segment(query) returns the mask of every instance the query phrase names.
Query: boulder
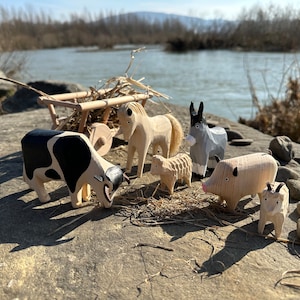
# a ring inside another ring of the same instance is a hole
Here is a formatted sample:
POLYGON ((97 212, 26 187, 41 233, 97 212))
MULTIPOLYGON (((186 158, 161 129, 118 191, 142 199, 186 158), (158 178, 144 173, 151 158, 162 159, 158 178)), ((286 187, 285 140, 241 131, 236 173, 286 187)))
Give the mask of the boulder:
MULTIPOLYGON (((14 113, 19 112, 36 109, 43 107, 37 101, 40 95, 36 92, 27 88, 21 87, 16 91, 14 95, 5 99, 2 105, 2 109, 7 113, 14 113)), ((49 95, 66 93, 82 91, 88 90, 86 88, 78 84, 73 83, 50 81, 37 81, 33 82, 30 82, 26 84, 49 95)))
POLYGON ((288 167, 284 166, 280 166, 279 165, 277 174, 276 179, 276 181, 281 182, 287 182, 288 179, 293 179, 295 180, 300 179, 299 173, 288 167))
POLYGON ((290 138, 286 136, 277 136, 270 141, 269 148, 271 150, 273 155, 279 160, 284 162, 288 162, 292 159, 294 158, 293 144, 290 138))
POLYGON ((287 187, 289 188, 290 196, 293 199, 299 201, 300 199, 300 180, 292 179, 288 179, 286 183, 287 187))

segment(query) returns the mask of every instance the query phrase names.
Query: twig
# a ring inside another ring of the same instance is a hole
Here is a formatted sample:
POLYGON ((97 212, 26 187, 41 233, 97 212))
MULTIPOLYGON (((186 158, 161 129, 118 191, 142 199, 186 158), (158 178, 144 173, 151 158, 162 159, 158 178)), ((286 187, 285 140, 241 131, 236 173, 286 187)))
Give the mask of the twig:
POLYGON ((135 57, 134 54, 135 53, 137 53, 145 50, 147 48, 145 47, 140 47, 140 48, 132 50, 131 53, 131 58, 128 66, 125 72, 125 75, 128 76, 128 72, 133 62, 135 57))
POLYGON ((255 90, 252 80, 252 79, 249 73, 248 62, 247 60, 246 62, 244 58, 244 67, 246 71, 246 74, 248 82, 253 105, 256 106, 259 111, 261 111, 261 107, 258 100, 255 90))
POLYGON ((211 246, 211 252, 209 258, 210 259, 211 259, 214 253, 215 247, 214 249, 214 245, 210 242, 204 239, 200 238, 192 238, 195 239, 200 240, 204 242, 210 246, 211 246))
POLYGON ((300 275, 300 270, 289 270, 291 271, 287 271, 283 272, 281 277, 275 284, 275 289, 279 283, 280 284, 289 287, 297 289, 300 289, 300 284, 286 283, 282 283, 282 281, 288 278, 299 277, 300 275), (290 276, 286 277, 284 276, 289 275, 291 274, 295 274, 294 276, 290 276))
POLYGON ((21 86, 28 89, 33 91, 43 96, 49 97, 51 96, 47 94, 42 91, 35 88, 19 81, 9 78, 6 78, 0 77, 0 80, 3 80, 8 81, 21 86))
POLYGON ((134 247, 134 248, 139 247, 147 246, 148 247, 156 248, 168 251, 174 251, 174 249, 167 247, 162 246, 149 243, 137 243, 134 247))
POLYGON ((300 258, 300 256, 299 252, 295 249, 295 244, 296 240, 295 238, 292 242, 292 246, 294 251, 298 258, 300 258))
POLYGON ((157 191, 160 185, 160 183, 158 183, 155 188, 154 192, 153 192, 151 197, 153 198, 157 191))
MULTIPOLYGON (((156 226, 161 225, 176 224, 185 223, 192 224, 188 222, 193 222, 199 220, 203 221, 203 219, 191 219, 187 220, 181 219, 174 219, 162 221, 156 221, 152 219, 149 219, 148 223, 146 219, 141 219, 139 220, 135 220, 135 223, 132 219, 132 223, 133 225, 144 226, 156 226), (138 223, 142 224, 140 225, 136 224, 138 223)), ((193 223, 193 225, 200 227, 202 227, 200 224, 196 225, 193 223)), ((203 227, 207 227, 205 226, 203 225, 203 227)))

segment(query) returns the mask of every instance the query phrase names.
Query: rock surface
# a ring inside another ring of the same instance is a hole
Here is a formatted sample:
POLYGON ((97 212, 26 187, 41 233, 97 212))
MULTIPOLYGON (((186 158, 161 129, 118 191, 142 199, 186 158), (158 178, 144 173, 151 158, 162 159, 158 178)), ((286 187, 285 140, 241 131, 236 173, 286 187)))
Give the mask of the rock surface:
MULTIPOLYGON (((22 112, 26 110, 29 110, 41 108, 44 106, 39 105, 37 101, 40 95, 34 91, 21 86, 14 94, 3 101, 2 106, 3 111, 7 113, 11 113, 22 112)), ((32 87, 45 93, 50 95, 57 94, 74 92, 86 90, 87 89, 78 84, 64 82, 50 81, 37 81, 33 82, 30 82, 26 84, 32 87)))
MULTIPOLYGON (((51 128, 50 116, 46 108, 1 116, 0 169, 1 196, 0 205, 0 299, 231 299, 299 299, 299 273, 288 279, 281 280, 284 272, 299 270, 300 247, 296 239, 297 221, 299 217, 296 211, 297 201, 290 199, 289 213, 284 225, 282 237, 287 242, 276 242, 272 237, 273 224, 267 225, 264 232, 267 237, 257 235, 257 224, 259 217, 259 201, 257 196, 253 199, 246 197, 240 201, 236 214, 231 214, 218 205, 216 197, 204 194, 199 180, 194 178, 191 188, 177 187, 172 197, 157 190, 159 179, 149 173, 150 156, 148 156, 144 176, 138 180, 132 176, 131 186, 124 184, 119 190, 111 209, 88 206, 78 209, 72 209, 66 188, 63 183, 48 182, 47 187, 51 192, 52 201, 43 205, 22 180, 22 162, 20 140, 26 132, 35 128, 51 128), (286 283, 298 286, 294 288, 286 283)), ((253 129, 215 116, 209 118, 222 124, 229 124, 231 130, 241 133, 242 137, 254 140, 249 146, 227 146, 225 158, 261 151, 267 151, 272 138, 253 129)), ((112 149, 105 158, 124 167, 126 162, 126 144, 112 149)), ((186 134, 189 126, 188 109, 167 105, 182 124, 186 134)), ((295 159, 283 166, 298 173, 299 167, 297 160, 300 156, 300 145, 293 144, 295 159)), ((167 113, 163 106, 147 103, 146 108, 149 114, 167 113)), ((188 151, 184 144, 180 150, 188 151)))
POLYGON ((286 136, 277 136, 272 139, 270 143, 269 147, 274 157, 284 162, 289 162, 294 157, 293 146, 292 142, 290 138, 286 136))

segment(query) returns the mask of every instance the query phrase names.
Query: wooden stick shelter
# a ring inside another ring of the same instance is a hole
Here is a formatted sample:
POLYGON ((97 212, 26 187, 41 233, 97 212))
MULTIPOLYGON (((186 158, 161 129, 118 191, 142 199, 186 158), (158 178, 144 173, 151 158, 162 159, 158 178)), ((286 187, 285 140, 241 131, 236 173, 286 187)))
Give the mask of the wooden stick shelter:
MULTIPOLYGON (((82 133, 86 127, 86 123, 88 115, 91 110, 100 109, 104 109, 104 117, 102 121, 105 125, 108 119, 111 107, 116 105, 120 105, 128 102, 135 101, 142 101, 142 105, 144 106, 146 102, 151 96, 150 94, 139 94, 129 95, 106 99, 96 100, 98 101, 92 101, 82 102, 80 104, 77 100, 93 96, 91 91, 84 91, 82 92, 69 93, 44 96, 39 96, 39 102, 46 105, 49 110, 53 125, 53 128, 57 128, 59 124, 59 119, 56 113, 55 106, 67 107, 75 110, 81 113, 81 119, 78 131, 82 133)), ((108 92, 108 89, 102 89, 97 91, 98 95, 102 95, 108 92)))
POLYGON ((151 93, 134 93, 130 95, 125 95, 109 98, 104 97, 113 90, 111 88, 87 91, 60 94, 50 95, 42 95, 38 98, 38 102, 47 106, 53 123, 52 128, 57 130, 62 128, 61 124, 62 120, 69 119, 67 118, 60 119, 56 111, 56 107, 72 108, 74 114, 80 115, 78 127, 78 132, 88 134, 92 144, 100 155, 105 155, 110 149, 112 144, 112 140, 118 131, 115 129, 110 129, 107 125, 113 106, 118 106, 125 103, 134 101, 136 102, 140 101, 143 106, 145 105, 147 100, 151 97, 151 93), (90 112, 96 110, 103 110, 102 113, 101 124, 98 122, 92 124, 88 129, 87 122, 90 112))

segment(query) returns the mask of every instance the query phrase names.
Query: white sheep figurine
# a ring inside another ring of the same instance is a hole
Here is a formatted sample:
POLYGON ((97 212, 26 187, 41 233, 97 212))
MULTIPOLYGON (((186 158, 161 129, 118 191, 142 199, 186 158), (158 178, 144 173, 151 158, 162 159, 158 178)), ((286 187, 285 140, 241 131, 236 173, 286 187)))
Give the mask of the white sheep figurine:
POLYGON ((150 172, 153 175, 160 175, 160 179, 161 187, 163 188, 166 186, 172 196, 174 192, 174 186, 177 180, 180 180, 184 182, 191 188, 192 168, 192 161, 189 155, 185 153, 179 153, 175 156, 167 159, 160 155, 154 155, 152 161, 150 172))
POLYGON ((264 228, 267 221, 271 221, 274 225, 275 233, 275 237, 279 238, 282 232, 283 224, 288 212, 289 198, 289 190, 286 185, 282 182, 275 182, 272 187, 271 183, 267 183, 267 186, 262 192, 259 196, 260 198, 260 218, 258 224, 258 230, 259 234, 263 234, 264 228))

